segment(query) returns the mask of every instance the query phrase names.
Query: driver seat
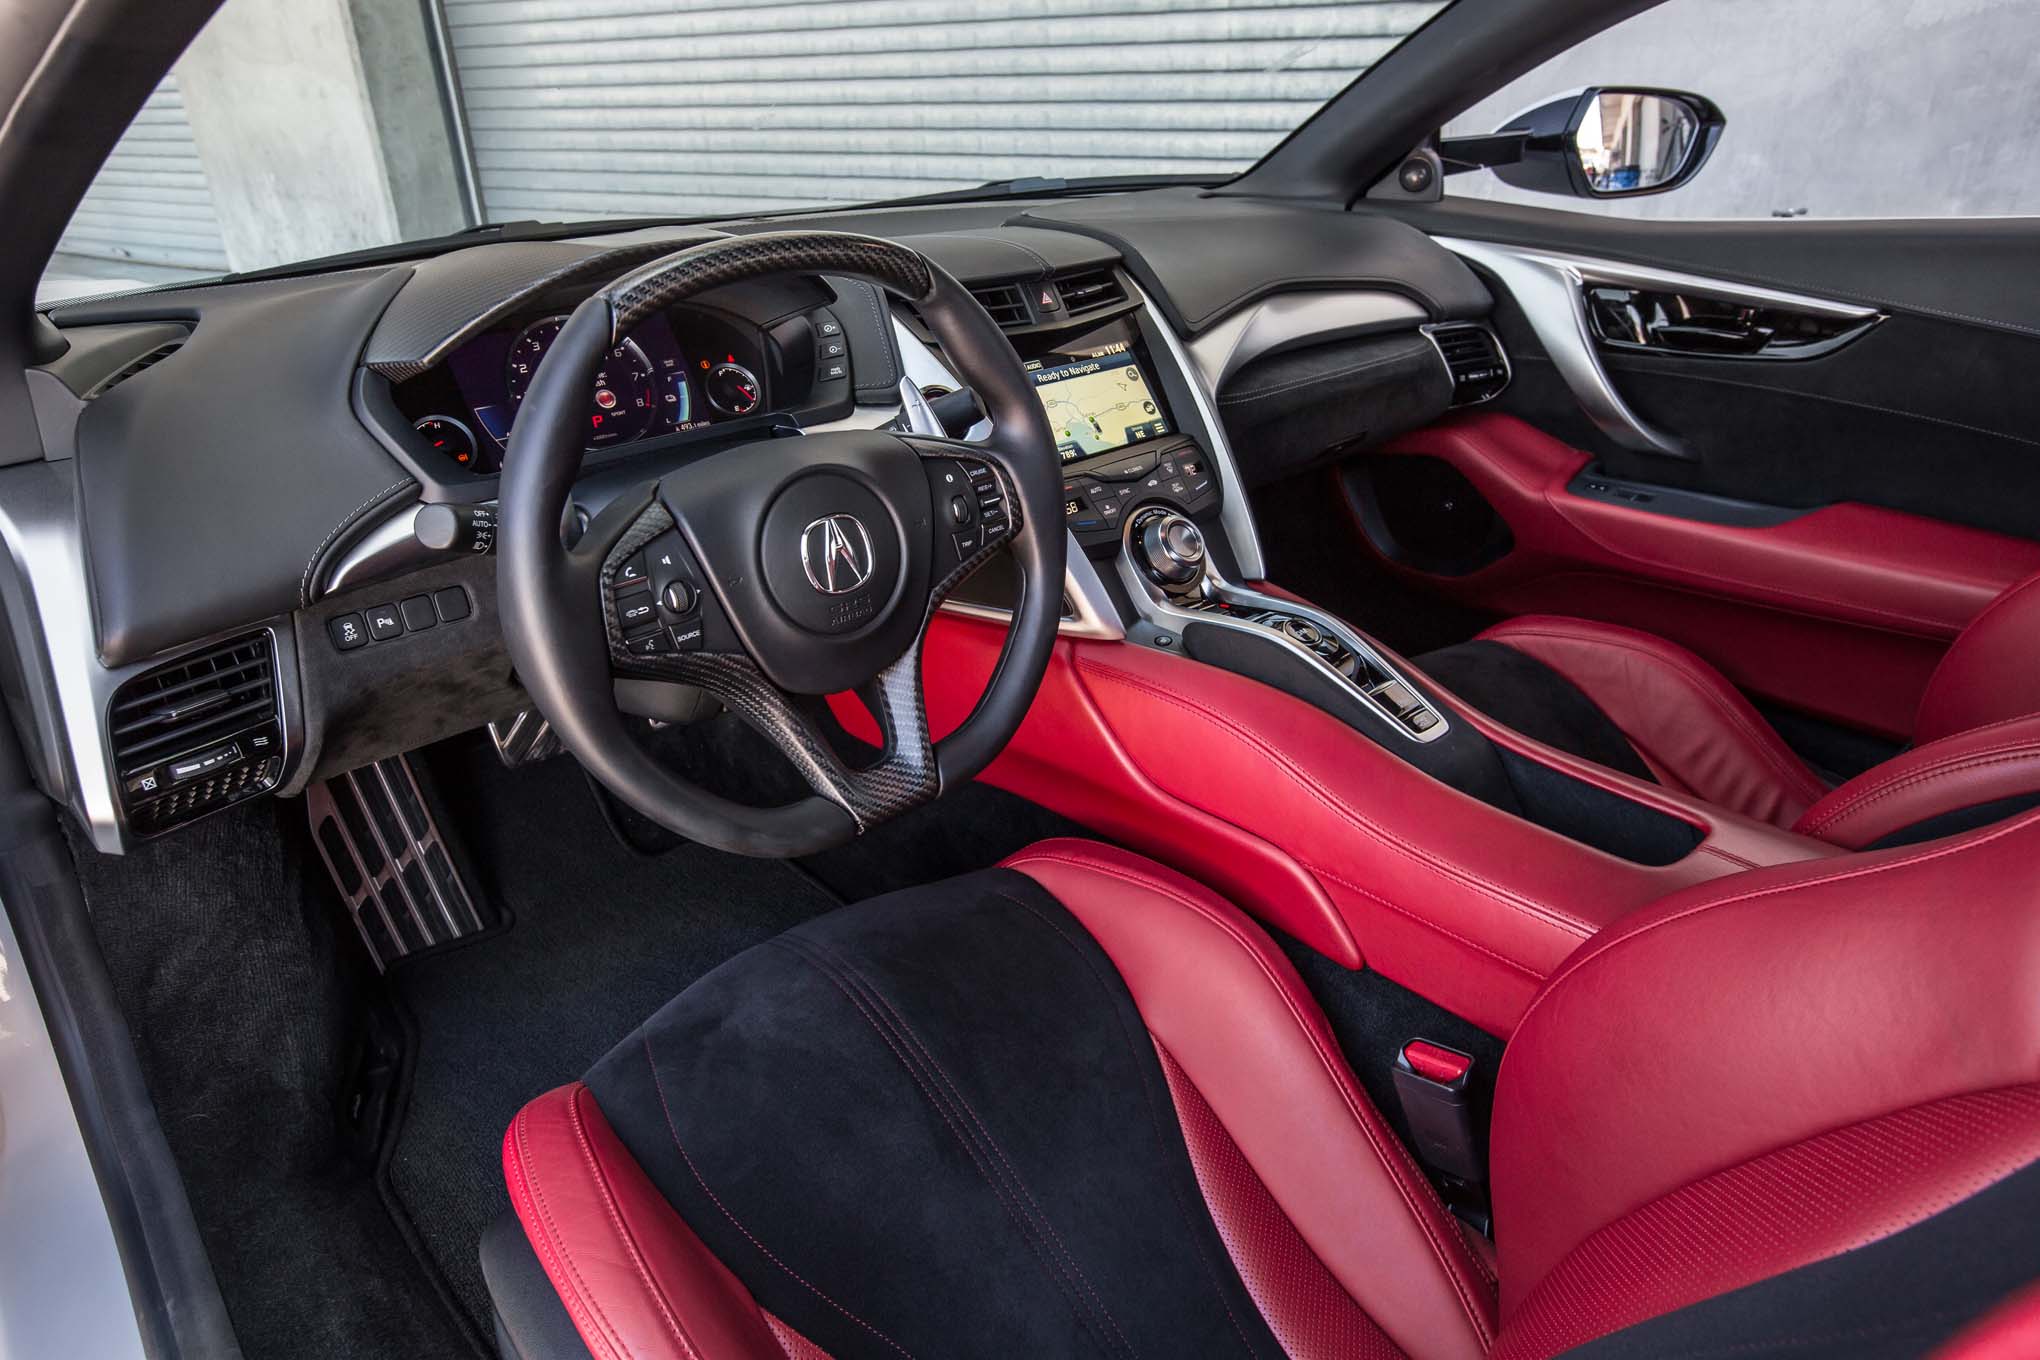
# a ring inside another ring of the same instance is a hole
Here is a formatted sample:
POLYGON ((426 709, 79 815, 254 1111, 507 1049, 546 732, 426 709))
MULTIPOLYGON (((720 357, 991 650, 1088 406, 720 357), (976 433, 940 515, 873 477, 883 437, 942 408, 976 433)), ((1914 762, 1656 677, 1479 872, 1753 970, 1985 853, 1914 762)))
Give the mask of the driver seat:
POLYGON ((1046 841, 995 869, 835 911, 737 957, 695 983, 574 1083, 534 1099, 508 1129, 502 1152, 514 1210, 486 1238, 482 1257, 506 1354, 728 1360, 960 1356, 1540 1357, 1922 1355, 2040 1271, 2040 813, 1929 846, 1761 870, 1678 893, 1586 943, 1545 985, 1511 1038, 1492 1112, 1493 1247, 1450 1215, 1347 1065, 1390 1064, 1400 1044, 1346 1054, 1294 966, 1267 933, 1209 890, 1138 856, 1083 841, 1046 841))

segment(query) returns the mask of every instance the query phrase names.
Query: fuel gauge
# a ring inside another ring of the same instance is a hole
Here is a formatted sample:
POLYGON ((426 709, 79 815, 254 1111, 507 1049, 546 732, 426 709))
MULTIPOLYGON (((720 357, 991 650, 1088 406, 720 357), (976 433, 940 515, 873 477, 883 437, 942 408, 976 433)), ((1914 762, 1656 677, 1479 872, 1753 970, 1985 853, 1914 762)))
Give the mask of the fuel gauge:
POLYGON ((468 471, 484 472, 496 470, 482 465, 478 443, 469 427, 461 421, 442 415, 429 415, 415 422, 414 427, 433 449, 468 471))
POLYGON ((762 402, 762 387, 757 377, 748 369, 734 362, 725 362, 714 365, 705 382, 706 393, 711 404, 725 413, 736 416, 746 416, 757 411, 762 402))

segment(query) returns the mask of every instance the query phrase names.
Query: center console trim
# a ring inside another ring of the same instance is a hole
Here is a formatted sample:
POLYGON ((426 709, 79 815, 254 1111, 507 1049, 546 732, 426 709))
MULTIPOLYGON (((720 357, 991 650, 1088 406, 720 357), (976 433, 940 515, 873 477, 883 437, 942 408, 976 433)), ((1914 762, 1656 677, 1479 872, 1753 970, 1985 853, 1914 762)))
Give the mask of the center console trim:
MULTIPOLYGON (((1230 605, 1271 611, 1307 620, 1335 639, 1354 656, 1375 667, 1423 699, 1439 721, 1426 731, 1416 732, 1359 685, 1310 649, 1280 631, 1218 612, 1205 612, 1181 608, 1137 567, 1131 538, 1135 514, 1128 514, 1117 571, 1139 613, 1151 627, 1180 640, 1190 625, 1207 625, 1230 630, 1278 645, 1328 679, 1403 739, 1424 745, 1448 734, 1452 720, 1444 706, 1429 699, 1361 635, 1333 615, 1296 600, 1269 595, 1227 580, 1207 558, 1197 588, 1204 598, 1230 605)), ((1160 647, 1154 632, 1144 637, 1134 633, 1133 639, 1161 650, 1182 651, 1180 647, 1160 647)))

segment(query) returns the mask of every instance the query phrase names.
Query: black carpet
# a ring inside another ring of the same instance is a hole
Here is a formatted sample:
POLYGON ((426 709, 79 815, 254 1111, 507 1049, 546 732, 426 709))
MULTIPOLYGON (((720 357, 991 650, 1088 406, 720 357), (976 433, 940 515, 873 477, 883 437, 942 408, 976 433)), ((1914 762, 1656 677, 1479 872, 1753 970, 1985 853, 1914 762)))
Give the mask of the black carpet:
POLYGON ((462 1357, 471 1352, 383 1206, 370 1164, 350 1150, 337 1106, 359 1001, 371 986, 333 933, 340 916, 311 854, 300 802, 233 809, 120 857, 101 856, 73 840, 94 929, 243 1351, 249 1358, 462 1357))
MULTIPOLYGON (((476 1326, 486 1331, 488 1311, 476 1253, 483 1228, 509 1206, 500 1166, 500 1138, 521 1104, 549 1088, 574 1079, 689 983, 739 952, 840 903, 978 868, 1035 839, 1078 829, 1040 808, 981 786, 968 786, 845 847, 799 864, 746 859, 687 844, 604 801, 571 758, 504 772, 485 741, 435 747, 429 764, 443 802, 457 810, 458 830, 485 879, 478 887, 511 918, 508 929, 398 966, 390 977, 411 1023, 414 1059, 400 1126, 384 1166, 392 1206, 476 1326)), ((705 780, 718 770, 720 791, 763 803, 796 793, 773 777, 784 762, 732 721, 660 733, 661 757, 705 780)))

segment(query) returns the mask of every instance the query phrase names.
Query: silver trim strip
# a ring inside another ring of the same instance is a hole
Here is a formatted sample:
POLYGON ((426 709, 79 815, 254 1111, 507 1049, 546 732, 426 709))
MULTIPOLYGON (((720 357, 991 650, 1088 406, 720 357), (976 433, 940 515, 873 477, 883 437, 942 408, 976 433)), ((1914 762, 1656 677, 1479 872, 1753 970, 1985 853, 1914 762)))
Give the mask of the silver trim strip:
POLYGON ((1583 261, 1483 242, 1438 236, 1436 243, 1487 269, 1497 277, 1523 311, 1539 341, 1590 420, 1614 442, 1636 451, 1683 459, 1690 457, 1675 441, 1649 425, 1631 409, 1613 387, 1597 353, 1585 308, 1583 261))
POLYGON ((1321 343, 1375 331, 1404 329, 1428 320, 1427 310, 1407 297, 1381 289, 1281 294, 1251 304, 1235 312, 1193 340, 1188 348, 1209 391, 1218 392, 1235 372, 1253 360, 1306 344, 1321 343))
POLYGON ((102 704, 119 682, 99 661, 71 461, 62 463, 21 465, 0 479, 0 536, 12 561, 12 570, 0 574, 0 588, 37 728, 36 737, 48 778, 56 784, 47 791, 70 806, 86 825, 96 849, 113 855, 123 852, 122 832, 102 726, 102 704))
POLYGON ((1204 425, 1210 454, 1219 471, 1222 502, 1220 521, 1240 570, 1251 579, 1264 579, 1267 570, 1237 462, 1216 411, 1213 391, 1207 387, 1195 362, 1138 284, 1128 279, 1142 307, 1136 318, 1143 330, 1150 330, 1159 338, 1183 378, 1200 422, 1204 425))

